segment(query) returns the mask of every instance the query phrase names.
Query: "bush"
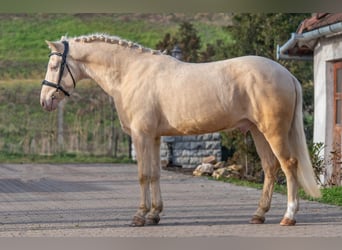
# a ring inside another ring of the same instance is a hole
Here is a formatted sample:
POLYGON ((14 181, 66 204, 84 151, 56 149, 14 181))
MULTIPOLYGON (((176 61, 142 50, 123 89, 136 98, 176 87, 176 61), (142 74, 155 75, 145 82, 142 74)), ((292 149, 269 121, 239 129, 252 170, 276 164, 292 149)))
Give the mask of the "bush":
POLYGON ((326 165, 322 151, 323 151, 325 147, 324 143, 312 143, 309 147, 309 152, 312 164, 317 182, 321 185, 323 185, 323 183, 321 181, 320 176, 324 174, 325 172, 325 163, 326 165))

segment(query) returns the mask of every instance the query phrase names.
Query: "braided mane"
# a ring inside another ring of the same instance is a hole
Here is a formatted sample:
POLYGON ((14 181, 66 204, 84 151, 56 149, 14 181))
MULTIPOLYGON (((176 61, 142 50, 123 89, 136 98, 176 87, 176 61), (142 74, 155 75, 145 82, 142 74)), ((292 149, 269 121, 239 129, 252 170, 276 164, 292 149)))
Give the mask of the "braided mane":
POLYGON ((91 34, 89 35, 83 35, 78 37, 72 38, 77 42, 89 43, 94 42, 103 42, 111 44, 115 44, 135 50, 137 50, 143 53, 149 53, 157 55, 159 55, 163 54, 161 51, 143 47, 143 46, 137 43, 123 39, 117 36, 112 36, 105 34, 91 34))

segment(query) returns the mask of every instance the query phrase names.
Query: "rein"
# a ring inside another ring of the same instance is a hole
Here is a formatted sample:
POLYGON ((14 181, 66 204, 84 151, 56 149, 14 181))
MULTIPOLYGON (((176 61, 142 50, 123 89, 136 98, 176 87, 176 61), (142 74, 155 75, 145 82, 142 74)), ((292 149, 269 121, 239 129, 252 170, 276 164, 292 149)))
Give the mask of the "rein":
POLYGON ((48 81, 45 78, 42 82, 42 85, 46 85, 51 87, 56 88, 56 92, 61 91, 67 96, 70 96, 69 92, 64 89, 60 83, 64 72, 65 67, 66 67, 71 77, 73 82, 74 88, 76 87, 76 83, 74 78, 68 65, 66 62, 66 58, 69 50, 69 45, 67 41, 62 41, 62 42, 64 45, 64 51, 63 53, 55 52, 50 53, 49 56, 50 58, 52 55, 56 55, 62 57, 61 67, 60 68, 58 81, 59 82, 55 83, 48 81))

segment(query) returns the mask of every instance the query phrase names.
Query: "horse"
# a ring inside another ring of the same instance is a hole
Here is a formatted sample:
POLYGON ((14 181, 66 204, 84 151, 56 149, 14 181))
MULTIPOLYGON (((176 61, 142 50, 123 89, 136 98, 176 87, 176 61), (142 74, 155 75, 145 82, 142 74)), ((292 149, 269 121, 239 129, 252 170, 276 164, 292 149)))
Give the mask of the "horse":
POLYGON ((131 221, 131 226, 155 225, 159 223, 163 204, 160 186, 160 136, 192 135, 236 129, 250 132, 255 143, 265 176, 263 188, 257 208, 249 222, 253 224, 262 224, 265 220, 265 214, 269 211, 277 172, 280 168, 285 173, 287 184, 287 208, 279 225, 291 226, 296 224, 295 216, 299 209, 298 189, 301 186, 307 194, 313 197, 318 197, 322 194, 316 182, 306 143, 303 125, 302 108, 302 92, 300 83, 287 69, 271 59, 257 56, 245 56, 212 62, 200 63, 186 63, 163 53, 122 38, 105 34, 90 34, 72 38, 64 37, 54 42, 46 41, 51 51, 45 78, 42 83, 40 98, 40 105, 47 111, 55 110, 60 101, 71 94, 77 82, 83 79, 92 79, 107 93, 113 97, 123 131, 131 136, 136 152, 140 190, 140 204, 131 221))

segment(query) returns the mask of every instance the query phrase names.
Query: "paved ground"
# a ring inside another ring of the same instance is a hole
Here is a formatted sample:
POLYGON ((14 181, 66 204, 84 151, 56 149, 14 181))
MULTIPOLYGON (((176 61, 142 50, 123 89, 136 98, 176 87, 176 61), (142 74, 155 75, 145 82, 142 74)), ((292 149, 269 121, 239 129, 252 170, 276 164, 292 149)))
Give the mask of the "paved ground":
POLYGON ((198 177, 162 170, 161 188, 165 207, 159 226, 148 226, 141 228, 133 228, 128 226, 132 216, 135 212, 139 202, 139 188, 137 178, 137 170, 135 165, 109 164, 70 164, 60 165, 38 164, 0 164, 0 236, 68 236, 151 237, 187 237, 230 236, 255 237, 342 237, 342 211, 340 207, 325 205, 314 202, 301 201, 301 208, 297 218, 297 225, 293 227, 282 227, 278 224, 285 210, 286 202, 286 196, 275 194, 273 200, 273 205, 264 225, 252 225, 247 224, 256 207, 261 190, 242 187, 198 177))

